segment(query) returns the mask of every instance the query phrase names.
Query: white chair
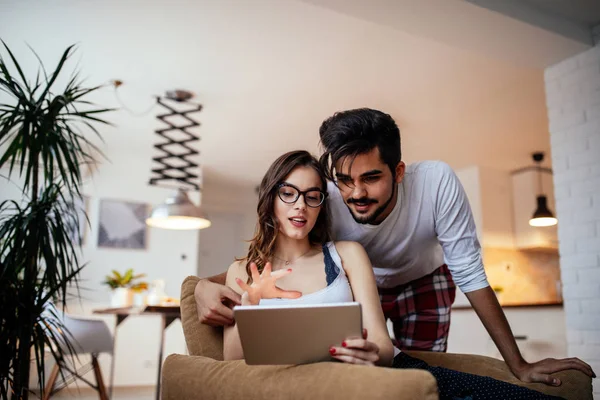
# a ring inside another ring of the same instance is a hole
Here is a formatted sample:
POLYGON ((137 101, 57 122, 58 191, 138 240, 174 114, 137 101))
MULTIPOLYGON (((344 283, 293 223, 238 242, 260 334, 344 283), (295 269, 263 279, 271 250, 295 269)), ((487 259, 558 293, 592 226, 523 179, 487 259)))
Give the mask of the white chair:
MULTIPOLYGON (((66 360, 58 360, 51 372, 42 399, 47 400, 55 393, 65 387, 71 382, 78 379, 84 382, 97 391, 101 400, 109 400, 108 393, 106 389, 97 357, 101 353, 113 353, 113 337, 106 323, 102 320, 69 315, 60 311, 54 313, 60 318, 63 325, 69 333, 68 338, 75 354, 91 354, 91 363, 76 369, 75 366, 70 366, 66 360), (91 370, 94 371, 96 381, 95 385, 91 382, 82 376, 91 370), (61 385, 56 385, 57 378, 62 369, 64 378, 61 385), (65 375, 65 370, 69 373, 65 375)), ((65 349, 65 353, 69 354, 68 350, 65 349)))

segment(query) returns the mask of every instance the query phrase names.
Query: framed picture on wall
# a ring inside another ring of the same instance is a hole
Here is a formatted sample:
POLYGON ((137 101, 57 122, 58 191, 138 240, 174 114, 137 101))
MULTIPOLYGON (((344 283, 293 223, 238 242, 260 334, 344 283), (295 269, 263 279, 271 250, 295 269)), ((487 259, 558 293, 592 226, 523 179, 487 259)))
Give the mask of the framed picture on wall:
POLYGON ((149 205, 145 203, 131 202, 126 201, 102 199, 100 202, 99 219, 98 247, 110 248, 133 249, 146 249, 147 235, 147 227, 145 221, 148 215, 149 209, 149 205))

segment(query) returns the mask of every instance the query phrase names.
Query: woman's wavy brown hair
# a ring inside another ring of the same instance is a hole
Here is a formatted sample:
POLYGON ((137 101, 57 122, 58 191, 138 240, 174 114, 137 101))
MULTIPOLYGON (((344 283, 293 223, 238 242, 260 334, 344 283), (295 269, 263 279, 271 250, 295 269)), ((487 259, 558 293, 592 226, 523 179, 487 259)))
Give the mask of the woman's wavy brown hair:
MULTIPOLYGON (((251 279, 250 264, 255 261, 260 273, 272 257, 277 236, 279 232, 279 227, 274 210, 274 204, 277 198, 278 185, 284 182, 285 178, 297 167, 309 167, 314 169, 320 177, 322 191, 327 192, 327 183, 325 174, 316 158, 306 151, 300 150, 286 153, 281 156, 270 166, 262 180, 258 190, 258 202, 257 209, 258 219, 254 236, 250 243, 248 255, 239 261, 246 261, 246 269, 250 283, 251 279)), ((327 199, 322 204, 316 223, 308 236, 311 245, 322 245, 330 240, 329 226, 329 217, 327 205, 327 199)))

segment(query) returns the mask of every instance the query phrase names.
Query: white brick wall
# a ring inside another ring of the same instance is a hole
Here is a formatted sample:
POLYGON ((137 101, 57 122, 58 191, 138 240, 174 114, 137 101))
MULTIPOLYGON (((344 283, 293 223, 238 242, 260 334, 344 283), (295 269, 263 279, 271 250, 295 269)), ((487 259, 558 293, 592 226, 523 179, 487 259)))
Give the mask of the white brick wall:
MULTIPOLYGON (((546 69, 545 73, 546 93, 551 141, 557 217, 559 221, 559 247, 561 255, 561 263, 569 355, 581 358, 590 364, 600 375, 600 44, 594 48, 546 69)), ((600 399, 600 382, 596 379, 594 383, 594 396, 600 399)))

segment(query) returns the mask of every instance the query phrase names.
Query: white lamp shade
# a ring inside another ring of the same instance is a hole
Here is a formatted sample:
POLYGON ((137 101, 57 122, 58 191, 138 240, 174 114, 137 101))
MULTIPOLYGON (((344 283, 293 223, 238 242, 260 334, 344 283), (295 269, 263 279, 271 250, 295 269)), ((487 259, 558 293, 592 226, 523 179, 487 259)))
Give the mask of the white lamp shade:
POLYGON ((537 227, 547 227, 556 225, 558 221, 555 217, 540 217, 536 218, 533 218, 529 220, 529 222, 530 226, 537 227))
POLYGON ((211 222, 205 217, 200 208, 192 203, 186 192, 180 189, 176 194, 167 198, 165 202, 153 208, 150 217, 146 219, 146 224, 153 227, 168 229, 180 230, 203 229, 211 226, 211 222))

